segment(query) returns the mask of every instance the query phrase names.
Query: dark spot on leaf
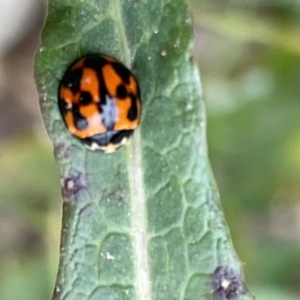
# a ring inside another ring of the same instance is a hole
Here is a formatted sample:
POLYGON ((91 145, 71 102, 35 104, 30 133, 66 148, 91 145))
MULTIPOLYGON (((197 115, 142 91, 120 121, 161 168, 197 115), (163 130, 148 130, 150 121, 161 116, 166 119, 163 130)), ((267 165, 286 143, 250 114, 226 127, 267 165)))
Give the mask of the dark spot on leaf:
POLYGON ((234 299, 237 295, 249 293, 244 283, 242 275, 239 271, 234 270, 229 267, 223 267, 221 266, 216 268, 215 272, 213 274, 214 300, 229 300, 234 299))
POLYGON ((77 174, 72 174, 72 175, 68 177, 63 179, 62 193, 64 198, 69 198, 76 195, 79 191, 86 188, 86 183, 84 178, 82 174, 80 173, 75 173, 77 174))

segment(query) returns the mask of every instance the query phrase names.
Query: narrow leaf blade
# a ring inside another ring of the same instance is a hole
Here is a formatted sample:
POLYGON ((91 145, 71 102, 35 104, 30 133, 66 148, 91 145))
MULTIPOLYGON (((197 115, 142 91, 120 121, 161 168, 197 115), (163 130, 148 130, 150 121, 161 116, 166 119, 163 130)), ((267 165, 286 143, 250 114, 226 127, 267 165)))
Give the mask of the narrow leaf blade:
POLYGON ((60 267, 53 299, 187 299, 231 299, 238 295, 242 299, 251 299, 243 282, 242 270, 231 243, 229 234, 220 209, 218 197, 207 157, 205 131, 205 113, 201 93, 198 72, 191 58, 192 26, 185 2, 181 0, 147 0, 110 1, 50 0, 48 18, 43 34, 42 46, 37 57, 36 74, 41 96, 41 107, 46 126, 54 145, 56 158, 61 172, 64 207, 60 267), (140 82, 143 106, 143 115, 140 127, 128 145, 112 155, 107 155, 87 150, 67 132, 59 114, 57 104, 57 93, 59 82, 70 63, 82 55, 91 53, 105 53, 117 58, 133 70, 140 82))

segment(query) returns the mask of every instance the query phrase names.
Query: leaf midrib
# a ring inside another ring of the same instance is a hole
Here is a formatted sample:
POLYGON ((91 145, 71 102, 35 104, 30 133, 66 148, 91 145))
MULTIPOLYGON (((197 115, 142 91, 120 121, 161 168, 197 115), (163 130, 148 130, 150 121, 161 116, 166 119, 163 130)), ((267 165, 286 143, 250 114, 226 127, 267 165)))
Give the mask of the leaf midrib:
MULTIPOLYGON (((134 264, 136 284, 136 295, 137 299, 146 300, 151 300, 151 295, 149 261, 147 226, 146 198, 143 177, 144 179, 142 164, 142 152, 140 132, 137 130, 129 142, 127 149, 127 156, 128 176, 131 204, 131 231, 134 260, 133 258, 134 264)), ((123 59, 126 65, 129 67, 131 62, 129 46, 127 42, 126 33, 122 20, 122 14, 120 0, 113 0, 112 5, 117 27, 117 32, 119 33, 120 47, 123 51, 123 59)))

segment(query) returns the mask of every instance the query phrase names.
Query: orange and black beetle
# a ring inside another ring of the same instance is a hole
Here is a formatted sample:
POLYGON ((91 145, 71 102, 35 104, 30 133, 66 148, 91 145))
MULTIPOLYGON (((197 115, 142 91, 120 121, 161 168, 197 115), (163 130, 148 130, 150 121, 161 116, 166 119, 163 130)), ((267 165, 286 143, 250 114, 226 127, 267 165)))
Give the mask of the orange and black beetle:
POLYGON ((82 141, 86 146, 92 150, 100 150, 106 153, 111 153, 126 143, 128 139, 132 134, 134 130, 138 127, 141 115, 141 105, 139 85, 134 75, 121 63, 112 57, 105 55, 98 54, 85 56, 75 61, 66 72, 62 79, 60 84, 58 98, 59 108, 66 126, 71 134, 82 141))

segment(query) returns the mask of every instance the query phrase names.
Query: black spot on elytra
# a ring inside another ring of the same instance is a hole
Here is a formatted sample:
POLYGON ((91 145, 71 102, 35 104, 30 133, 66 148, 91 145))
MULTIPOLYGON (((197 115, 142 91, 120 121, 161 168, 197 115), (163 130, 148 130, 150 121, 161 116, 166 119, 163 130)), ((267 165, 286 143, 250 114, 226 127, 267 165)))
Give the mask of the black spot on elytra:
POLYGON ((76 70, 71 70, 68 72, 66 74, 62 81, 62 84, 67 87, 75 94, 80 90, 80 83, 82 75, 82 69, 74 69, 76 70))
POLYGON ((97 72, 101 70, 101 69, 107 62, 104 58, 99 55, 90 55, 89 57, 88 55, 84 63, 84 67, 93 69, 94 70, 97 72))
POLYGON ((240 272, 236 271, 229 267, 225 267, 219 266, 221 267, 217 267, 213 274, 214 299, 219 300, 229 300, 233 299, 238 295, 244 294, 248 294, 249 292, 246 287, 244 283, 243 278, 240 272))
POLYGON ((86 119, 80 114, 79 107, 78 105, 74 104, 72 108, 72 112, 73 112, 75 127, 76 125, 77 129, 82 130, 86 129, 88 127, 88 123, 86 119))
POLYGON ((131 105, 129 110, 127 114, 128 119, 131 121, 135 120, 137 117, 137 100, 135 96, 131 94, 130 96, 131 100, 131 105))
POLYGON ((102 69, 104 65, 108 64, 107 60, 100 55, 91 55, 87 57, 85 61, 84 66, 85 67, 92 69, 96 72, 99 82, 99 92, 100 100, 99 106, 100 108, 100 104, 105 106, 106 102, 106 97, 108 93, 102 73, 102 69))
POLYGON ((88 92, 84 91, 80 93, 80 99, 79 97, 80 104, 86 105, 91 103, 93 100, 92 95, 88 92))
POLYGON ((118 85, 116 93, 117 98, 123 99, 127 97, 128 94, 126 88, 123 84, 119 84, 121 85, 118 85))
POLYGON ((131 73, 126 67, 119 63, 115 62, 111 63, 111 64, 116 72, 122 79, 125 83, 129 84, 129 80, 131 75, 131 73))
POLYGON ((133 134, 133 130, 122 130, 118 132, 112 136, 111 141, 113 144, 117 144, 121 142, 124 137, 128 138, 133 134))

